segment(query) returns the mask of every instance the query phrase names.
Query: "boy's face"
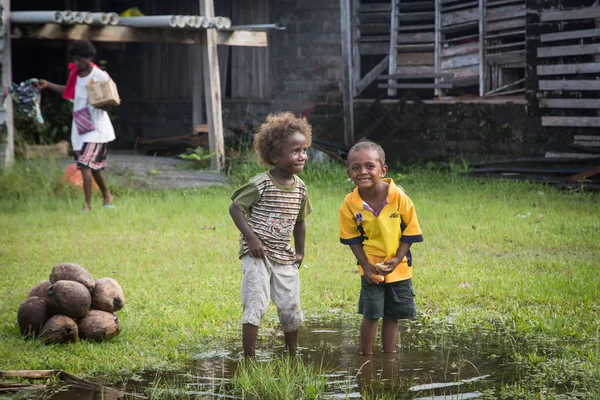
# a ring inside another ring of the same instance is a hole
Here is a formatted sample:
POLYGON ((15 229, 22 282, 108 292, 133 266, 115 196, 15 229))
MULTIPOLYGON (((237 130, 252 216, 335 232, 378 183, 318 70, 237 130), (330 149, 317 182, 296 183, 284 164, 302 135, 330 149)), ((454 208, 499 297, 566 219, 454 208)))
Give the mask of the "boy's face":
POLYGON ((273 160, 274 164, 274 167, 291 174, 298 174, 302 171, 308 158, 306 153, 307 149, 305 136, 298 132, 295 133, 285 139, 282 145, 280 153, 276 160, 273 160))
POLYGON ((80 56, 73 56, 72 58, 72 62, 76 65, 77 69, 81 71, 86 71, 90 69, 91 65, 91 58, 87 58, 80 56))
POLYGON ((378 152, 372 149, 364 149, 350 153, 347 160, 348 167, 347 172, 348 176, 359 189, 365 189, 377 186, 382 178, 386 175, 388 169, 387 165, 382 165, 378 152))

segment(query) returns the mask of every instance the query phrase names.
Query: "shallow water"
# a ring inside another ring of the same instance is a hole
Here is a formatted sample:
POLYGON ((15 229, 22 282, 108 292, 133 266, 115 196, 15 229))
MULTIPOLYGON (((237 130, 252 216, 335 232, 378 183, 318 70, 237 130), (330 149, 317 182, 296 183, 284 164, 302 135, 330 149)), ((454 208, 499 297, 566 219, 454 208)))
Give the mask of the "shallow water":
MULTIPOLYGON (((483 390, 494 390, 515 380, 517 367, 507 364, 500 350, 488 348, 478 342, 447 341, 443 348, 432 346, 433 341, 424 339, 418 323, 400 323, 399 352, 392 355, 382 354, 376 345, 374 355, 368 358, 358 353, 360 319, 353 318, 338 320, 319 320, 306 323, 299 331, 300 345, 299 354, 303 361, 321 366, 327 371, 328 393, 335 399, 360 398, 367 389, 371 394, 391 391, 402 394, 397 398, 427 400, 449 399, 456 400, 480 398, 483 390)), ((169 387, 184 388, 186 395, 198 398, 238 398, 222 391, 243 358, 241 344, 238 348, 220 349, 192 355, 194 360, 186 369, 185 373, 148 373, 113 388, 133 393, 144 393, 147 388, 158 388, 169 387)), ((119 394, 103 392, 99 390, 63 387, 61 391, 43 397, 47 399, 58 400, 74 399, 91 400, 101 399, 108 400, 123 398, 119 394)), ((283 355, 283 344, 269 347, 260 340, 257 346, 257 361, 265 362, 283 355)), ((269 340, 270 344, 284 341, 282 335, 276 330, 262 334, 280 336, 280 340, 269 340)))

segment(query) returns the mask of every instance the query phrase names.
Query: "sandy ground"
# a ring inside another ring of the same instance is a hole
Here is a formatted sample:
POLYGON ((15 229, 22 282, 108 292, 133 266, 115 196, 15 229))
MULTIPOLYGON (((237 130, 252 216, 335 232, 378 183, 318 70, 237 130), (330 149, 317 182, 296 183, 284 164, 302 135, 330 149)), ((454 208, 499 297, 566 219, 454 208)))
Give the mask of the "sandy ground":
MULTIPOLYGON (((109 151, 108 164, 105 174, 109 182, 114 179, 118 180, 123 184, 150 189, 168 189, 195 188, 227 184, 224 174, 217 172, 202 170, 184 169, 180 167, 187 162, 175 158, 140 155, 124 151, 109 151)), ((64 169, 75 161, 71 158, 62 158, 57 160, 64 169)))

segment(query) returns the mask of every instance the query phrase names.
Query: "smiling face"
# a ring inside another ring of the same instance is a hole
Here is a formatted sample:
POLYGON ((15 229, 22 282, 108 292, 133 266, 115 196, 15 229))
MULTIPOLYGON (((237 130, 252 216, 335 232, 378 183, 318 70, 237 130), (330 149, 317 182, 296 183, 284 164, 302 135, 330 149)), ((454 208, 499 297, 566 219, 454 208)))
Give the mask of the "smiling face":
POLYGON ((383 164, 379 154, 376 150, 369 148, 363 148, 349 153, 347 161, 348 165, 347 174, 354 184, 356 184, 359 189, 366 189, 376 187, 378 186, 381 180, 386 174, 388 170, 388 166, 383 164))
POLYGON ((287 174, 298 174, 302 171, 308 158, 306 153, 307 149, 307 142, 306 137, 299 132, 295 132, 283 141, 279 155, 273 162, 274 167, 287 174))

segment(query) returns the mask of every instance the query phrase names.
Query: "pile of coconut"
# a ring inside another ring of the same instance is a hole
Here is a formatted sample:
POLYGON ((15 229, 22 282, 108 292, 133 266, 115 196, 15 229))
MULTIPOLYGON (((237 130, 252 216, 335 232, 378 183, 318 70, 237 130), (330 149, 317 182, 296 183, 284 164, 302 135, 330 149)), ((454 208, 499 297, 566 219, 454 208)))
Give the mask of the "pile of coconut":
POLYGON ((18 307, 17 320, 21 334, 27 337, 36 337, 46 344, 67 343, 75 342, 80 338, 92 341, 104 341, 116 336, 121 332, 115 312, 123 308, 125 301, 122 289, 116 280, 106 277, 95 281, 90 273, 84 267, 70 263, 56 264, 52 269, 49 280, 41 282, 32 288, 27 299, 18 307))

